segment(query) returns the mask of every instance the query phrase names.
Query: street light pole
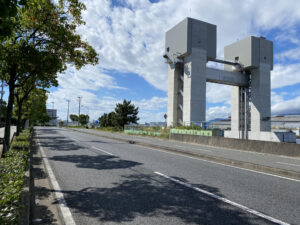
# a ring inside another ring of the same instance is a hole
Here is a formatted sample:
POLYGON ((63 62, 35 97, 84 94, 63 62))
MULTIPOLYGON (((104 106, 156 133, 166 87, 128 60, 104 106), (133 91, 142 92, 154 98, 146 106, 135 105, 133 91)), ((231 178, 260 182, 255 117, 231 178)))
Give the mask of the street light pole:
POLYGON ((67 126, 68 128, 68 124, 69 112, 69 106, 70 100, 67 100, 68 104, 67 117, 67 126))
POLYGON ((78 117, 78 123, 77 123, 79 127, 79 123, 80 111, 80 106, 82 98, 81 96, 76 97, 78 98, 79 104, 78 117))
POLYGON ((54 125, 54 114, 53 116, 54 112, 54 101, 50 102, 52 103, 52 121, 54 125))

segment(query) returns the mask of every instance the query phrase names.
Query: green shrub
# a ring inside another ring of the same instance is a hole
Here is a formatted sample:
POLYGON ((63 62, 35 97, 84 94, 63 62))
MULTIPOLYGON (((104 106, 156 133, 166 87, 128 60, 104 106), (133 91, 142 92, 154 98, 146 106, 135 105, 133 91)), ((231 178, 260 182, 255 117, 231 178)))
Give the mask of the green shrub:
POLYGON ((197 125, 192 125, 190 126, 177 126, 176 129, 193 130, 205 130, 205 129, 197 125))
POLYGON ((119 132, 124 130, 120 127, 98 127, 100 128, 96 128, 102 131, 115 132, 119 132))
POLYGON ((0 220, 0 225, 16 224, 20 215, 20 211, 24 206, 21 205, 21 199, 24 182, 25 171, 28 169, 27 165, 29 154, 30 133, 28 131, 24 131, 17 137, 13 141, 10 149, 0 161, 0 220))

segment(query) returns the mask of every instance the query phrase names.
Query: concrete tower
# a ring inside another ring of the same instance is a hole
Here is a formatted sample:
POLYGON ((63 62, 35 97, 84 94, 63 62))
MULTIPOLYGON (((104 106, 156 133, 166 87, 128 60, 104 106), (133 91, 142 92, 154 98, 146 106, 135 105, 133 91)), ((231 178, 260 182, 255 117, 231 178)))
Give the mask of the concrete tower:
POLYGON ((169 63, 168 72, 168 115, 167 122, 168 126, 175 126, 179 124, 189 125, 194 122, 201 122, 205 121, 206 95, 206 64, 209 58, 216 58, 216 26, 205 22, 190 18, 186 18, 181 22, 168 31, 166 32, 165 57, 169 63))
POLYGON ((206 82, 210 82, 229 85, 232 85, 231 98, 231 131, 225 131, 225 137, 248 139, 276 141, 285 141, 289 138, 289 142, 295 141, 296 136, 286 132, 271 132, 271 101, 270 96, 271 90, 270 79, 271 71, 273 68, 273 42, 269 41, 262 37, 255 37, 251 36, 239 41, 225 47, 224 52, 224 60, 216 59, 216 26, 196 19, 187 18, 166 32, 165 54, 164 57, 169 65, 168 68, 168 110, 167 125, 170 126, 200 124, 205 121, 206 101, 206 82), (210 68, 206 65, 208 61, 212 61, 224 64, 224 70, 214 68, 210 68))

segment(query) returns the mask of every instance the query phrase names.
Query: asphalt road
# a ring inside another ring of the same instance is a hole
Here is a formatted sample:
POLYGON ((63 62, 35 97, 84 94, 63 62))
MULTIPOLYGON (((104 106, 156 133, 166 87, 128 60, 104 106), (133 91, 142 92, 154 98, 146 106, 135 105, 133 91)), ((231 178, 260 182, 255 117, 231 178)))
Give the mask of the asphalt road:
POLYGON ((187 152, 203 154, 215 157, 218 157, 256 164, 262 165, 275 168, 300 172, 300 158, 290 157, 271 154, 267 154, 247 151, 241 150, 229 149, 217 147, 201 145, 198 144, 184 143, 176 141, 172 141, 156 138, 141 136, 129 135, 118 133, 113 133, 105 132, 93 129, 72 129, 82 132, 93 134, 101 134, 99 135, 104 136, 122 139, 133 140, 139 142, 147 143, 162 146, 173 147, 171 148, 176 149, 183 150, 187 152))
MULTIPOLYGON (((63 194, 65 202, 76 224, 217 224, 277 224, 273 222, 296 224, 300 224, 300 182, 298 181, 269 175, 218 164, 180 155, 98 137, 93 135, 57 128, 37 128, 37 132, 42 148, 51 167, 63 194)), ((55 193, 61 190, 54 190, 55 193)))

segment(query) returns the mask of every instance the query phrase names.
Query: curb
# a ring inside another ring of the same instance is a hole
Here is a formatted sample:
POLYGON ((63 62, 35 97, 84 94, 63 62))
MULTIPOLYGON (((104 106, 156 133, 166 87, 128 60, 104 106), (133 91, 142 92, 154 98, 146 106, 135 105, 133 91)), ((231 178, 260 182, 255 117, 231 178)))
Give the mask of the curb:
POLYGON ((32 153, 33 135, 34 131, 32 131, 30 137, 29 153, 28 156, 27 169, 25 172, 24 177, 25 181, 21 197, 21 204, 25 205, 24 206, 20 213, 19 225, 27 225, 31 224, 31 207, 32 201, 31 203, 32 198, 31 194, 32 188, 32 184, 31 161, 32 153))
POLYGON ((109 137, 104 135, 86 132, 77 130, 70 128, 69 129, 80 133, 84 133, 105 138, 119 141, 142 146, 155 148, 169 152, 171 152, 187 156, 196 158, 227 165, 232 166, 238 167, 240 168, 254 170, 259 172, 268 173, 274 175, 283 176, 287 178, 295 179, 300 181, 300 173, 294 171, 276 168, 271 167, 258 164, 250 163, 242 161, 235 160, 218 157, 211 156, 198 153, 193 153, 188 151, 176 149, 159 145, 153 144, 143 143, 143 142, 120 138, 114 137, 109 137))

